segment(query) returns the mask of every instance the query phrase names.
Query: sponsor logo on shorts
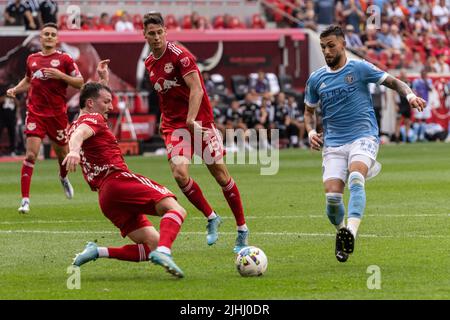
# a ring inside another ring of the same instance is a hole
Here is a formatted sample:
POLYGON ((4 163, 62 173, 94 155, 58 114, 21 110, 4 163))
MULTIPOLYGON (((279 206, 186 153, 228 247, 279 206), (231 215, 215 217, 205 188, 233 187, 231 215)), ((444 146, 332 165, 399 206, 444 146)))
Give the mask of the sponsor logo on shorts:
POLYGON ((36 129, 36 123, 30 122, 32 123, 28 123, 27 125, 27 129, 30 131, 34 131, 32 130, 36 129))

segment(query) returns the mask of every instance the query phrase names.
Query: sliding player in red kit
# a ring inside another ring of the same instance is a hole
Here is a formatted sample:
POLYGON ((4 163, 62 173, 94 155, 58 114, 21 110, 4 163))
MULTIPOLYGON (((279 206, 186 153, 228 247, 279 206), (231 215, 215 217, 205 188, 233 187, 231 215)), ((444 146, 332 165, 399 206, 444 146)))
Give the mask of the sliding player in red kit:
POLYGON ((237 252, 248 244, 248 229, 246 225, 240 193, 223 160, 224 152, 222 140, 215 127, 212 110, 201 75, 193 57, 186 49, 171 42, 166 41, 166 30, 163 19, 160 13, 153 12, 144 15, 144 35, 152 51, 145 63, 153 88, 158 92, 162 116, 161 121, 161 131, 165 142, 172 173, 178 185, 189 200, 208 219, 207 230, 207 245, 212 245, 218 240, 218 228, 221 223, 221 219, 206 200, 199 186, 189 175, 189 164, 194 152, 202 157, 210 172, 222 188, 225 197, 235 217, 238 234, 233 252, 237 252))
POLYGON ((84 177, 92 190, 98 192, 100 207, 103 213, 120 231, 122 236, 130 239, 136 244, 126 245, 118 248, 106 247, 98 247, 96 243, 89 242, 84 250, 75 257, 73 264, 79 266, 98 258, 110 258, 136 262, 149 260, 155 264, 160 265, 173 275, 179 278, 185 277, 182 270, 176 265, 171 256, 171 248, 185 218, 186 212, 178 203, 174 195, 165 187, 141 175, 129 171, 115 137, 109 129, 107 123, 108 112, 112 111, 112 96, 110 88, 105 85, 108 78, 107 67, 108 59, 99 63, 98 69, 103 83, 90 82, 84 85, 80 94, 80 116, 71 126, 69 130, 69 152, 63 163, 69 171, 75 171, 77 164, 81 165, 84 177), (148 219, 146 214, 162 216, 159 235, 148 219))
POLYGON ((34 166, 43 140, 46 135, 51 139, 60 166, 59 175, 66 197, 71 200, 74 193, 73 189, 67 177, 67 171, 61 164, 67 153, 66 131, 68 124, 66 101, 66 90, 69 85, 75 88, 81 88, 84 82, 76 64, 69 55, 56 50, 58 39, 56 23, 48 23, 43 26, 40 35, 41 51, 30 55, 27 60, 26 75, 15 87, 8 90, 6 95, 13 97, 20 93, 28 91, 27 114, 25 123, 26 145, 26 153, 21 172, 21 186, 22 200, 18 212, 27 214, 30 210, 30 187, 34 166))

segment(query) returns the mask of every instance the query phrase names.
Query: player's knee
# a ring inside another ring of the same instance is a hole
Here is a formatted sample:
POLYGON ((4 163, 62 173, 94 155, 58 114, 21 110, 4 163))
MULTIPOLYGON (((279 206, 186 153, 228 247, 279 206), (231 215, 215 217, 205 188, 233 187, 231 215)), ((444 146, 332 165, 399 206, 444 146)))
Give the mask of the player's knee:
POLYGON ((189 181, 189 176, 188 172, 182 169, 176 168, 175 168, 172 173, 173 173, 173 176, 179 186, 184 187, 182 186, 186 186, 189 181))
POLYGON ((354 171, 350 173, 348 180, 348 185, 349 189, 355 186, 359 186, 364 188, 365 180, 364 176, 359 172, 358 171, 354 171))
POLYGON ((35 162, 37 158, 37 156, 34 152, 30 151, 27 151, 25 156, 25 160, 28 161, 35 162))

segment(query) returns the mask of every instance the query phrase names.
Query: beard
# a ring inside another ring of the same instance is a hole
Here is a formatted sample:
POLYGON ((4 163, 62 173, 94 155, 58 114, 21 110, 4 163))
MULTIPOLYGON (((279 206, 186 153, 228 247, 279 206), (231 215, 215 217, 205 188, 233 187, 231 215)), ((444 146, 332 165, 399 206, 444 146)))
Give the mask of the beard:
POLYGON ((340 61, 341 55, 337 55, 334 59, 329 62, 325 59, 327 65, 331 68, 336 67, 334 66, 338 65, 339 61, 340 61))

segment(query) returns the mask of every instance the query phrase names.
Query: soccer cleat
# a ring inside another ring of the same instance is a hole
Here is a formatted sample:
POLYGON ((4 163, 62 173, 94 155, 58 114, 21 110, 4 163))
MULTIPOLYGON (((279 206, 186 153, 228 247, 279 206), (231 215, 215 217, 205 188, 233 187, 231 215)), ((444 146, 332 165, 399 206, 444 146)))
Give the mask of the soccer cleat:
POLYGON ((243 231, 238 230, 238 235, 236 239, 235 246, 233 249, 233 252, 237 254, 241 249, 248 246, 248 242, 249 230, 243 231))
POLYGON ((338 231, 337 236, 337 237, 341 244, 342 251, 347 254, 349 254, 353 253, 354 249, 355 238, 354 237, 350 230, 345 227, 343 227, 338 231))
POLYGON ((149 260, 154 264, 159 265, 165 268, 166 271, 171 274, 178 278, 183 278, 184 274, 182 270, 176 265, 171 256, 171 255, 157 251, 152 251, 149 256, 149 260))
POLYGON ((342 245, 337 232, 336 236, 335 253, 336 259, 340 262, 345 262, 347 261, 349 256, 347 253, 343 252, 342 245))
POLYGON ((211 245, 215 244, 218 239, 218 227, 221 225, 222 221, 220 217, 220 216, 217 215, 215 218, 208 220, 207 229, 207 244, 211 246, 211 245))
POLYGON ((28 199, 22 199, 21 204, 21 205, 18 209, 19 213, 23 214, 27 214, 30 210, 30 206, 29 208, 30 203, 28 199))
POLYGON ((74 191, 72 186, 68 178, 69 177, 61 178, 60 176, 60 181, 63 188, 65 194, 68 199, 72 199, 74 195, 74 191))
POLYGON ((72 264, 79 267, 84 264, 90 261, 94 261, 99 257, 97 248, 97 244, 93 242, 88 242, 84 250, 80 253, 76 254, 72 264))

